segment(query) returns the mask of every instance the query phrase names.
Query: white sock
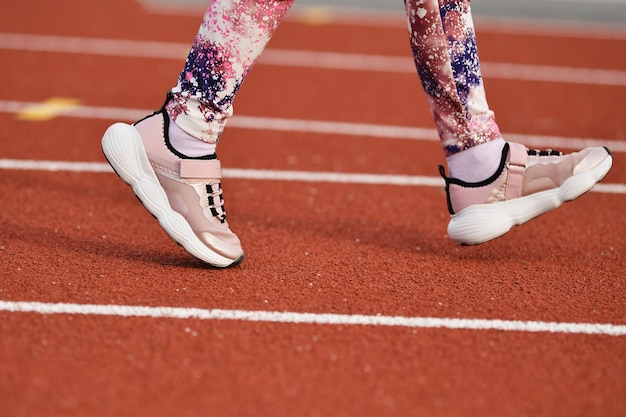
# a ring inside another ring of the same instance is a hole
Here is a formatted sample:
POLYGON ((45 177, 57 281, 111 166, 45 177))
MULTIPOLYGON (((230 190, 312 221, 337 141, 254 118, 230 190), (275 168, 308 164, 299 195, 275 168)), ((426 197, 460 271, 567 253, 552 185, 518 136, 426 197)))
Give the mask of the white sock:
POLYGON ((176 123, 170 119, 169 128, 169 137, 171 146, 183 155, 190 157, 198 157, 215 154, 217 143, 209 143, 196 138, 183 131, 176 123))
POLYGON ((494 174, 498 168, 501 162, 502 150, 506 142, 501 138, 486 143, 475 146, 446 158, 450 177, 459 179, 466 182, 479 182, 488 178, 494 174))

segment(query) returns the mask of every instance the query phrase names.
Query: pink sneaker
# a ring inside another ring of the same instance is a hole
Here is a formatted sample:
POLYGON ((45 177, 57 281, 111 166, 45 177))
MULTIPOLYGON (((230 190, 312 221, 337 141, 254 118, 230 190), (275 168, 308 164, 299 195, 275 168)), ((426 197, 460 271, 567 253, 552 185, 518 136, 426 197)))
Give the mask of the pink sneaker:
POLYGON ((235 265, 241 262, 244 256, 239 239, 229 228, 226 218, 220 181, 221 175, 221 167, 218 159, 187 159, 171 148, 167 135, 169 123, 169 118, 163 109, 153 114, 132 125, 117 123, 108 128, 102 140, 102 149, 109 163, 123 181, 132 187, 136 195, 148 211, 157 218, 162 227, 173 240, 183 246, 188 253, 216 267, 226 267, 235 265))
POLYGON ((516 225, 520 225, 540 215, 559 207, 562 203, 577 198, 588 191, 607 174, 612 165, 612 158, 609 150, 602 147, 587 148, 579 152, 565 155, 556 151, 539 151, 529 150, 521 144, 508 142, 504 147, 500 166, 494 175, 486 180, 478 183, 469 183, 453 178, 446 177, 443 167, 438 168, 446 183, 448 206, 451 217, 448 227, 448 235, 454 242, 462 244, 479 244, 503 235, 516 225))

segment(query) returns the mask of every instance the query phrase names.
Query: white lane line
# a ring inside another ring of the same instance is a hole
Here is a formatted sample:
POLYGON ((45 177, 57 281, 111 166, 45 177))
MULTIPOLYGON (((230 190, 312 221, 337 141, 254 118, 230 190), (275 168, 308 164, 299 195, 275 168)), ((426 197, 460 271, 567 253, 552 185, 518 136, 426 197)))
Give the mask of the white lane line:
POLYGON ((0 301, 0 311, 15 313, 59 314, 86 315, 180 319, 223 320, 294 324, 344 325, 369 326, 387 326, 417 328, 439 328, 459 330, 477 330, 482 331, 493 330, 515 332, 600 335, 619 336, 626 336, 626 325, 591 323, 580 323, 475 319, 423 317, 412 317, 373 315, 325 314, 289 312, 232 310, 190 308, 111 305, 93 305, 58 303, 0 301))
MULTIPOLYGON (((443 179, 439 177, 400 175, 368 174, 358 173, 316 172, 279 170, 249 169, 235 168, 223 168, 223 178, 255 180, 284 181, 343 183, 367 185, 422 186, 443 188, 445 185, 443 179)), ((107 163, 95 162, 77 162, 33 160, 0 159, 0 169, 9 170, 26 170, 30 171, 67 172, 112 173, 113 171, 107 163)), ((594 186, 591 191, 600 193, 615 194, 626 194, 626 184, 599 183, 594 186)))
MULTIPOLYGON (((398 139, 432 141, 439 141, 436 129, 413 127, 313 120, 277 118, 235 115, 228 122, 228 128, 234 128, 258 130, 267 130, 366 137, 372 137, 386 139, 398 139)), ((530 147, 561 149, 580 149, 592 146, 606 146, 613 152, 626 152, 626 141, 592 138, 584 138, 508 133, 506 139, 515 142, 522 143, 530 147)), ((58 115, 58 117, 69 117, 118 121, 136 121, 153 112, 153 110, 95 106, 78 106, 58 115)), ((4 100, 0 100, 0 112, 17 114, 27 108, 39 103, 4 100)))
MULTIPOLYGON (((92 38, 6 33, 0 33, 0 49, 61 53, 84 54, 146 58, 184 60, 191 44, 92 38)), ((262 65, 271 65, 344 70, 404 73, 416 74, 415 68, 410 56, 402 57, 393 56, 290 50, 267 49, 257 61, 262 65)), ((578 68, 555 66, 517 64, 493 62, 481 62, 483 77, 501 79, 613 86, 626 86, 626 71, 586 68, 578 68)))
MULTIPOLYGON (((316 68, 405 73, 415 73, 415 68, 411 58, 374 55, 368 55, 341 53, 301 51, 297 50, 267 50, 259 59, 258 63, 273 65, 316 68)), ((626 71, 537 65, 517 64, 493 62, 481 62, 482 75, 486 78, 496 78, 500 79, 598 85, 615 86, 626 86, 626 71)))

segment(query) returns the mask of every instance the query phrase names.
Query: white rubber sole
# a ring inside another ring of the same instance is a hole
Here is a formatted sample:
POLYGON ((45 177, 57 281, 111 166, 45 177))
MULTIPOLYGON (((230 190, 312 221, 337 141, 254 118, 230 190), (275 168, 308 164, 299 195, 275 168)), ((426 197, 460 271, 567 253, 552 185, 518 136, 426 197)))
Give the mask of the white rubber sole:
POLYGON ((459 244, 474 245, 489 241, 505 234, 514 226, 523 224, 536 217, 552 210, 560 206, 565 202, 573 200, 587 192, 608 173, 612 165, 612 158, 610 154, 604 161, 592 170, 570 177, 558 188, 541 192, 512 200, 490 204, 479 204, 468 207, 452 216, 448 226, 448 235, 450 239, 459 244))
POLYGON ((120 178, 127 184, 131 186, 135 194, 144 206, 159 222, 161 226, 170 237, 184 248, 191 255, 207 263, 217 267, 227 267, 239 263, 244 257, 233 260, 216 253, 202 243, 197 237, 184 217, 172 209, 164 190, 161 186, 155 173, 149 161, 139 134, 133 126, 122 123, 116 123, 108 128, 102 139, 102 149, 109 163, 120 178))

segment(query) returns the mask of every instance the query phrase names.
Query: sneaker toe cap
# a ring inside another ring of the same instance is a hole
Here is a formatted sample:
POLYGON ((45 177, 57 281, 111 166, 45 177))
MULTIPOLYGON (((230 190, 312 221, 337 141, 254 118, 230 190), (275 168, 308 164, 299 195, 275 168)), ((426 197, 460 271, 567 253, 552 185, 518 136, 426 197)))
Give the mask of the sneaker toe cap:
POLYGON ((201 232, 196 234, 201 242, 213 251, 225 257, 234 260, 238 259, 243 256, 243 251, 239 239, 231 232, 228 234, 219 234, 219 236, 214 233, 205 232, 201 232))
POLYGON ((580 151, 585 153, 584 157, 580 161, 575 167, 573 173, 574 175, 586 172, 592 170, 603 162, 610 157, 610 153, 607 148, 601 147, 593 147, 580 151))

